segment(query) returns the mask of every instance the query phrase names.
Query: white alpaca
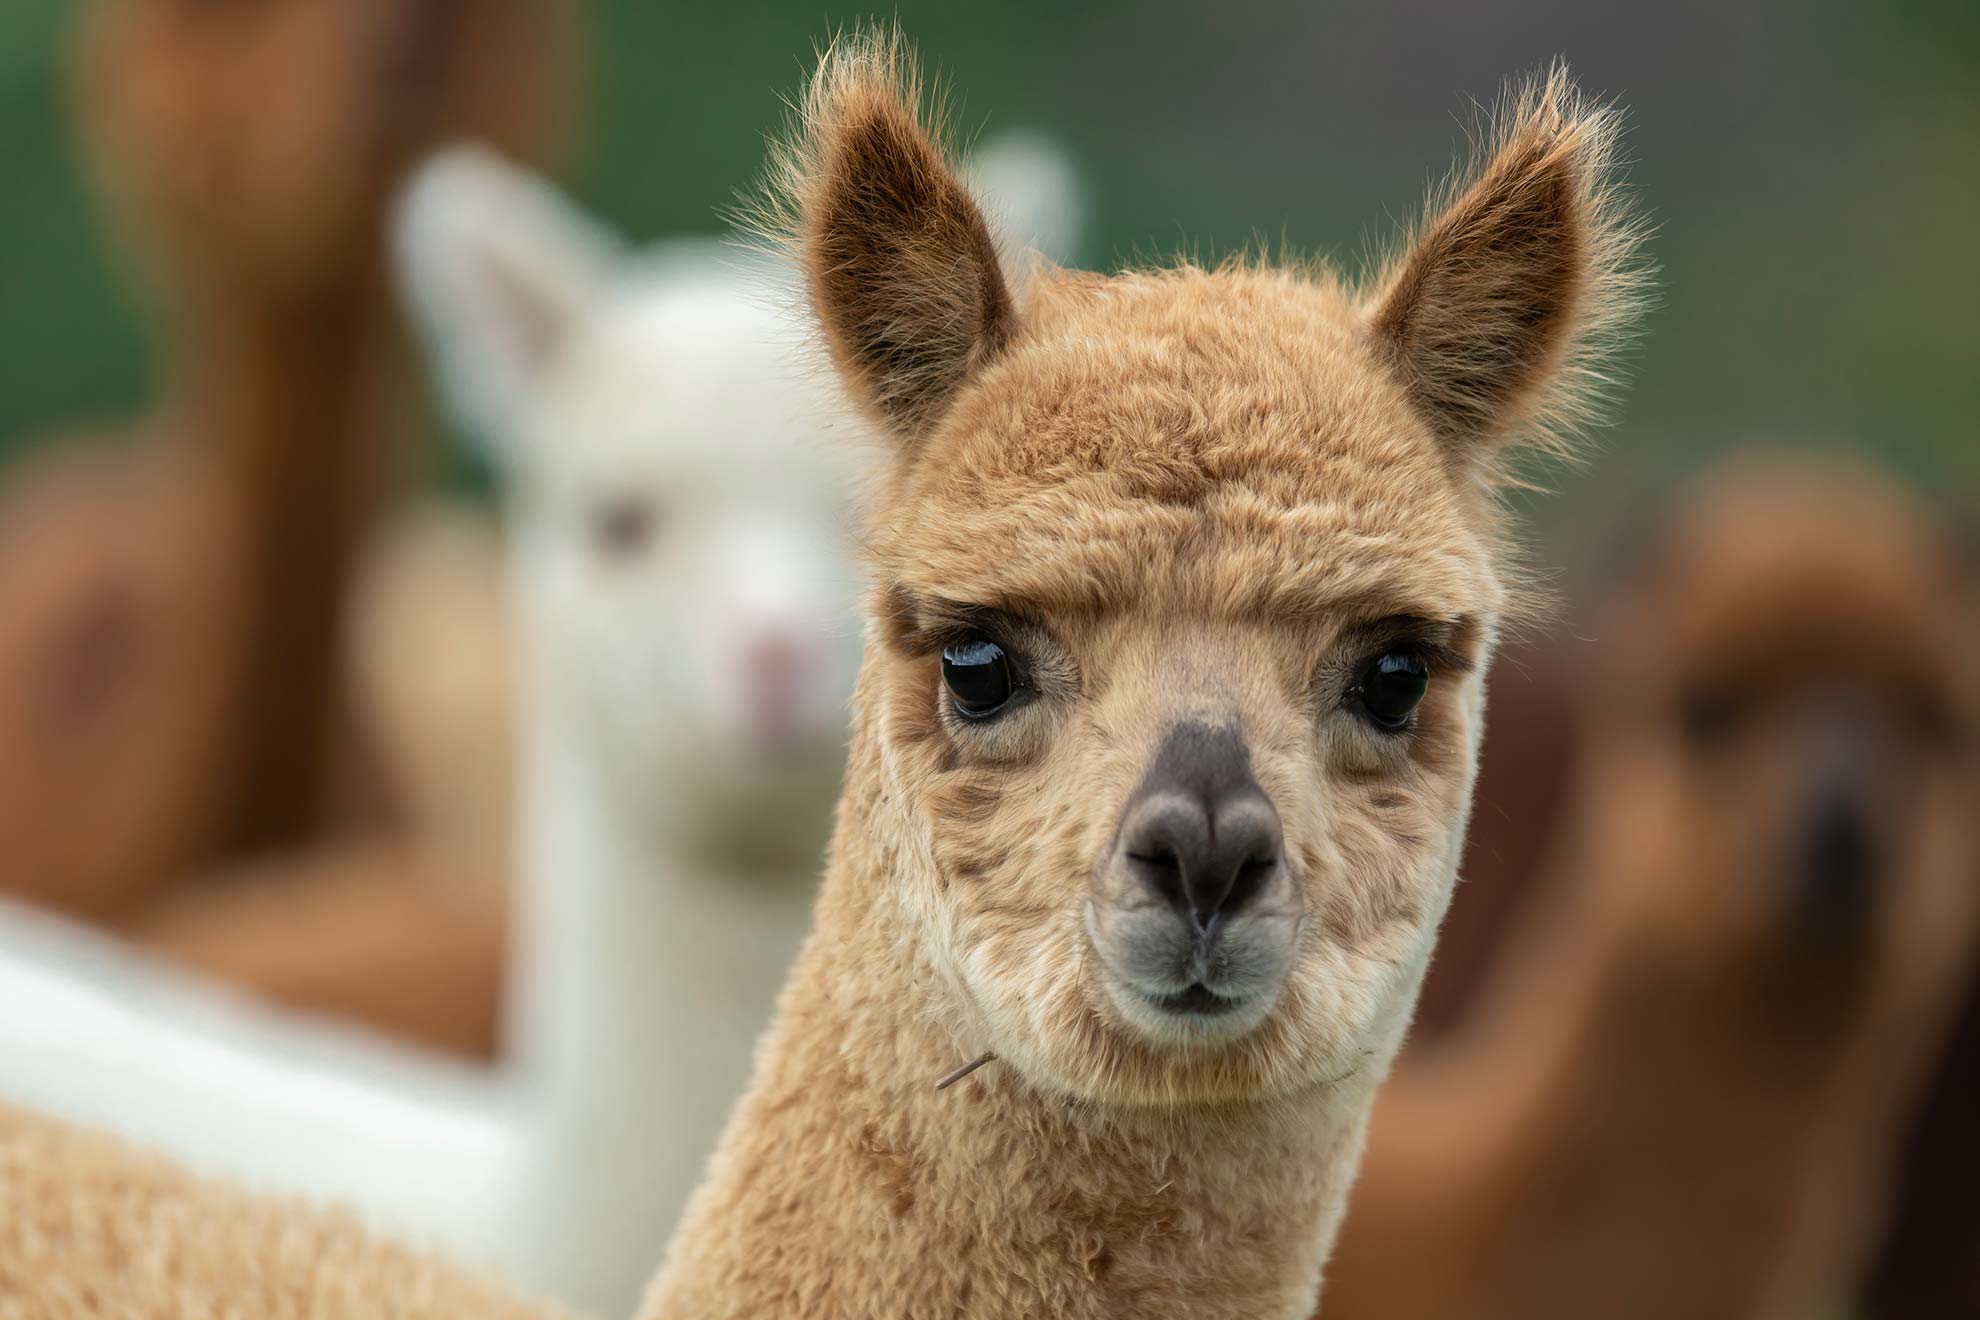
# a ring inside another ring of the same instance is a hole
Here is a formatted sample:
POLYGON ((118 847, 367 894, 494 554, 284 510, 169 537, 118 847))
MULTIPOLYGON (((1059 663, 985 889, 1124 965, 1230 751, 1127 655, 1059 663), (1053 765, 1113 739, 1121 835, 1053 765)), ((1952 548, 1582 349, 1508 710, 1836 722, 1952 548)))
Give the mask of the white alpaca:
MULTIPOLYGON (((852 500, 859 449, 835 387, 805 354, 778 268, 706 241, 627 255, 534 179, 467 148, 433 162, 410 188, 399 231, 404 270, 454 403, 502 457, 509 474, 510 573, 521 680, 520 917, 506 1078, 494 1086, 421 1058, 292 1028, 291 1018, 178 989, 180 977, 103 954, 0 952, 0 987, 11 971, 30 1001, 57 1006, 37 1029, 0 1031, 0 1092, 164 1146, 202 1169, 353 1202, 380 1224, 493 1263, 521 1282, 611 1314, 629 1311, 747 1073, 752 1048, 809 914, 811 882, 842 755, 843 709, 859 654, 842 511, 852 500), (140 1087, 110 1086, 103 1079, 136 1058, 140 1087)), ((1024 193, 1021 223, 1059 247, 1076 218, 1063 168, 1049 152, 1026 142, 986 157, 986 187, 1024 193)))
POLYGON ((815 857, 835 788, 858 645, 851 628, 854 584, 841 511, 856 493, 849 420, 787 326, 774 269, 709 245, 681 244, 626 258, 537 182, 479 153, 457 152, 431 165, 412 190, 402 231, 405 268, 456 399, 497 445, 511 471, 511 575, 521 675, 522 751, 519 942, 510 1046, 537 1113, 522 1150, 536 1222, 502 1259, 521 1281, 597 1306, 629 1310, 747 1072, 751 1051, 808 917, 815 857))

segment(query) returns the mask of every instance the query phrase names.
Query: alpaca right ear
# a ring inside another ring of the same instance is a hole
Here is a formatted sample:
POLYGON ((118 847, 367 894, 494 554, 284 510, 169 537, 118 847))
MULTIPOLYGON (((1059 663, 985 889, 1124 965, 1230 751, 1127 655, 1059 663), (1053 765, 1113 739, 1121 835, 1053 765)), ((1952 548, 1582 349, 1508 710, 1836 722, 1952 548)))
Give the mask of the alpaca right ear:
POLYGON ((1016 327, 1015 309, 985 218, 942 154, 939 111, 922 120, 923 87, 911 56, 896 33, 881 31, 843 37, 828 49, 803 98, 794 132, 773 160, 771 188, 761 221, 793 252, 830 352, 856 402, 904 443, 911 443, 942 415, 969 374, 1000 352, 1016 327))
POLYGON ((413 176, 398 204, 394 233, 400 281, 414 320, 429 344, 448 404, 481 441, 497 447, 510 444, 520 414, 604 285, 620 245, 538 177, 479 147, 457 146, 436 153, 413 176))
POLYGON ((1561 67, 1510 97, 1488 144, 1489 155, 1471 179, 1432 211, 1384 276, 1367 312, 1369 332, 1404 382, 1416 407, 1454 454, 1487 463, 1522 430, 1539 441, 1559 440, 1586 420, 1606 387, 1605 352, 1635 319, 1647 274, 1634 259, 1644 231, 1630 214, 1613 182, 1616 114, 1581 97, 1561 67))

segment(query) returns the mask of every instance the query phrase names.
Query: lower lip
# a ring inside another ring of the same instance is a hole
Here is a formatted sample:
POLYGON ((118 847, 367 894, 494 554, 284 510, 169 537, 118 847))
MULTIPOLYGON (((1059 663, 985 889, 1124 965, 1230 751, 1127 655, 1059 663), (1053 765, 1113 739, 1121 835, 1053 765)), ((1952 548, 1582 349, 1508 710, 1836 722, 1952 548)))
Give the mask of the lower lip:
POLYGON ((1216 1016, 1228 1013, 1242 1007, 1243 1001, 1222 996, 1199 984, 1176 993, 1159 997, 1151 996, 1151 1002, 1164 1011, 1179 1015, 1200 1016, 1216 1016))

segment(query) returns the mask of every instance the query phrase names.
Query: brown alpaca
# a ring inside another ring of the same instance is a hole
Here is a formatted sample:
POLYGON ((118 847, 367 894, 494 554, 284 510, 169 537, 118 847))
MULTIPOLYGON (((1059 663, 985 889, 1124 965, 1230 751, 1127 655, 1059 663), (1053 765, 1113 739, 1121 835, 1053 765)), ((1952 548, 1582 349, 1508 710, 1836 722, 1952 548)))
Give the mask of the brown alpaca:
POLYGON ((1574 416, 1598 345, 1629 307, 1632 230, 1606 183, 1612 124, 1557 74, 1509 104, 1486 161, 1367 290, 1315 268, 1186 267, 1104 277, 1046 270, 1013 297, 976 209, 923 125, 913 65, 894 40, 866 36, 835 45, 808 90, 771 211, 785 220, 831 354, 856 397, 898 446, 869 511, 870 619, 848 779, 816 920, 741 1106, 647 1300, 649 1318, 873 1315, 1293 1317, 1307 1315, 1356 1164, 1366 1112, 1403 1031, 1452 882, 1480 728, 1483 674, 1513 589, 1491 488, 1506 446, 1574 416), (995 1061, 944 1090, 936 1078, 988 1055, 995 1061))
MULTIPOLYGON (((269 859, 366 820, 377 830, 410 828, 348 718, 363 699, 343 686, 341 617, 354 548, 412 466, 413 426, 383 262, 383 211, 404 165, 437 140, 471 132, 536 155, 554 135, 570 10, 564 0, 333 2, 214 6, 183 0, 101 0, 86 11, 79 41, 79 108, 96 175, 139 256, 164 322, 160 404, 123 452, 65 450, 12 477, 0 525, 0 888, 130 931, 141 931, 155 902, 173 900, 171 945, 193 950, 184 887, 236 862, 266 874, 269 859)), ((381 930, 420 906, 411 888, 397 886, 381 930)), ((409 876, 424 866, 404 852, 372 848, 409 876)))
POLYGON ((1827 1313, 1851 1301, 1888 1196, 1896 1144, 1951 1023, 1980 928, 1980 834, 1971 813, 1980 774, 1970 739, 1980 704, 1957 568, 1914 509, 1871 473, 1756 461, 1718 478, 1686 510, 1628 611, 1603 630, 1605 660, 1588 692, 1583 768, 1551 878, 1515 929, 1471 1019, 1446 1042, 1405 1057, 1380 1104, 1323 1312, 1330 1320, 1584 1317, 1761 1320, 1827 1313))
POLYGON ((7 1206, 5 1231, 0 1233, 0 1316, 10 1320, 181 1320, 222 1315, 272 1320, 421 1320, 557 1320, 560 1311, 521 1300, 445 1262, 376 1239, 350 1216, 256 1196, 203 1179, 113 1140, 0 1105, 0 1205, 7 1206))

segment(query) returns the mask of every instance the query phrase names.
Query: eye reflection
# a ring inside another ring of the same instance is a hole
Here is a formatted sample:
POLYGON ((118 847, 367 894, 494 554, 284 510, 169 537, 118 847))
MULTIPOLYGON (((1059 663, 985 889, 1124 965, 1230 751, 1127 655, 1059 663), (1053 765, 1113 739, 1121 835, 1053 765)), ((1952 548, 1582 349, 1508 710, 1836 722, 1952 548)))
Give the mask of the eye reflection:
POLYGON ((943 678, 956 712, 968 719, 988 719, 1009 703, 1016 689, 1009 657, 1002 646, 987 637, 977 636, 945 647, 942 657, 943 678))
POLYGON ((1429 678, 1427 665, 1421 655, 1406 649, 1382 654, 1366 665, 1349 696, 1363 714, 1377 727, 1390 732, 1398 732, 1407 727, 1411 717, 1427 692, 1429 678))

